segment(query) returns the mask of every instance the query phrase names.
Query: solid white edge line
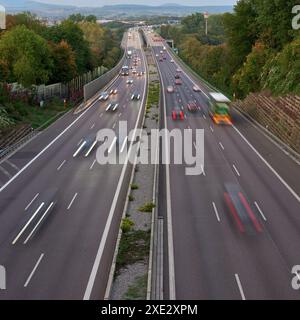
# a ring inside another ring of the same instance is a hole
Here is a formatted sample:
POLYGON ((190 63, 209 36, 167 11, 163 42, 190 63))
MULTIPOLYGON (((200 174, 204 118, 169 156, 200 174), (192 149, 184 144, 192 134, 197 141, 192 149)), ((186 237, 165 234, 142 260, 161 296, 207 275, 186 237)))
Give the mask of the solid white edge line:
POLYGON ((246 300, 244 293, 243 288, 240 281, 239 276, 238 274, 235 274, 235 277, 239 290, 242 300, 246 300))
POLYGON ((300 197, 288 184, 277 172, 265 159, 255 148, 245 137, 233 124, 232 126, 235 130, 242 138, 254 152, 262 161, 272 172, 280 181, 288 190, 295 198, 299 203, 300 201, 300 197))
POLYGON ((221 221, 220 218, 217 208, 215 202, 212 202, 213 208, 218 221, 219 223, 221 221))
POLYGON ((69 126, 65 129, 54 139, 42 150, 30 161, 18 172, 6 183, 0 188, 0 193, 10 184, 23 172, 36 160, 43 154, 58 140, 77 122, 90 110, 91 110, 91 108, 87 108, 84 112, 79 115, 69 126))
POLYGON ((256 207, 261 215, 264 221, 267 221, 267 219, 264 214, 263 212, 256 201, 254 203, 256 207))
POLYGON ((25 225, 21 230, 15 239, 13 240, 12 245, 14 245, 16 243, 23 233, 27 228, 28 226, 38 213, 44 205, 46 203, 42 202, 38 208, 28 221, 25 225))
POLYGON ((24 285, 24 287, 27 287, 30 281, 37 269, 40 263, 44 256, 44 253, 42 253, 40 257, 34 267, 32 271, 26 281, 24 285))
POLYGON ((54 204, 54 202, 51 202, 51 203, 48 207, 45 212, 35 226, 31 232, 23 243, 23 244, 27 244, 27 243, 35 231, 43 220, 46 215, 50 209, 54 204))
MULTIPOLYGON (((129 157, 135 139, 132 140, 128 154, 126 158, 116 190, 112 203, 110 211, 105 226, 101 239, 92 269, 90 275, 84 295, 83 300, 89 300, 91 296, 96 277, 98 270, 102 257, 107 239, 108 235, 110 229, 114 214, 118 199, 121 189, 125 175, 127 169, 129 157)), ((139 110, 139 112, 136 123, 134 132, 134 139, 136 137, 137 128, 143 108, 141 107, 139 110)), ((143 97, 141 104, 143 107, 147 88, 147 80, 145 83, 143 97)), ((147 69, 144 54, 143 59, 145 69, 147 69)))
POLYGON ((37 193, 34 197, 28 204, 25 208, 25 210, 26 212, 31 205, 36 199, 39 195, 39 193, 37 193))
MULTIPOLYGON (((167 209, 167 217, 168 251, 168 255, 169 291, 169 300, 176 300, 176 295, 175 274, 174 251, 173 233, 172 214, 171 198, 170 183, 170 171, 169 164, 165 164, 166 172, 166 187, 167 209)), ((167 130, 166 102, 165 88, 161 71, 160 70, 160 66, 157 62, 157 68, 159 72, 161 80, 162 89, 164 105, 164 126, 167 130)), ((165 131, 165 139, 166 159, 169 159, 169 147, 168 143, 167 134, 165 131)))
POLYGON ((67 206, 67 210, 71 210, 70 209, 73 204, 73 203, 77 197, 78 196, 78 192, 77 194, 76 192, 72 199, 68 207, 67 206))

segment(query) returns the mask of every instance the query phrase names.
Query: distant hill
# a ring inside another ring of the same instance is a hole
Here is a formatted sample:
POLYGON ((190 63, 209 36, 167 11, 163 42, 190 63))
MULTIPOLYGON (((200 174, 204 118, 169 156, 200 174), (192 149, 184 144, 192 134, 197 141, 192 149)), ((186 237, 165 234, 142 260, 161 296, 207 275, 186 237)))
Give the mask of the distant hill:
POLYGON ((87 15, 92 14, 96 15, 99 19, 112 19, 121 18, 125 19, 128 18, 154 16, 167 16, 178 17, 188 15, 195 12, 202 12, 206 11, 210 13, 216 13, 233 12, 233 6, 187 6, 170 3, 159 6, 137 5, 124 4, 120 5, 108 5, 101 7, 81 7, 62 5, 41 3, 37 1, 25 0, 0 0, 0 4, 4 5, 8 13, 15 13, 25 11, 30 11, 42 17, 59 18, 64 18, 73 13, 79 13, 87 15))

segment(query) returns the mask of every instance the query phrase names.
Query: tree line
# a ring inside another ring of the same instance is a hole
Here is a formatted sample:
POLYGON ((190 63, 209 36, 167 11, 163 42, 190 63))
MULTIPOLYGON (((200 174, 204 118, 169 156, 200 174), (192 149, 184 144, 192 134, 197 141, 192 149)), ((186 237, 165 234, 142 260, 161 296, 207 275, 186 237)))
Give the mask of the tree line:
POLYGON ((102 65, 108 68, 114 67, 121 55, 120 43, 122 36, 122 31, 115 29, 113 30, 97 24, 96 17, 91 15, 86 17, 79 14, 73 15, 54 26, 48 26, 36 16, 26 12, 15 15, 7 15, 7 30, 0 33, 0 82, 4 82, 8 83, 17 82, 26 87, 33 85, 46 84, 61 82, 66 83, 75 77, 95 68, 102 65))
POLYGON ((292 11, 293 6, 297 4, 298 0, 241 0, 235 5, 233 13, 228 13, 210 16, 208 20, 208 35, 205 34, 205 22, 204 17, 200 12, 184 18, 180 26, 163 25, 160 30, 161 34, 164 38, 173 38, 179 50, 179 55, 197 72, 204 78, 223 91, 230 95, 234 95, 239 98, 243 98, 251 92, 255 92, 263 90, 269 90, 276 95, 291 93, 300 94, 300 40, 299 31, 291 29, 293 16, 292 11))

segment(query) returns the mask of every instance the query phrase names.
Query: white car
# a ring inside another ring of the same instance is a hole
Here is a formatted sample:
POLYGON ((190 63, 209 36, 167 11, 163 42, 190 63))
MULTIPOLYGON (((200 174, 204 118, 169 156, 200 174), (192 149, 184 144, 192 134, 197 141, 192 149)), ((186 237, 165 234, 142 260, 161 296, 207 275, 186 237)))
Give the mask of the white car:
POLYGON ((128 79, 126 82, 126 84, 133 84, 133 80, 132 79, 128 79))
POLYGON ((201 91, 199 87, 196 85, 193 86, 193 91, 196 92, 200 92, 201 91))
POLYGON ((174 87, 172 86, 168 86, 167 89, 168 94, 169 93, 173 93, 174 91, 174 87))
POLYGON ((119 104, 117 103, 111 103, 106 107, 106 111, 114 111, 118 108, 119 104))
POLYGON ((111 89, 109 93, 110 95, 114 95, 118 93, 118 90, 116 89, 111 89))
POLYGON ((131 100, 140 100, 140 94, 135 93, 131 96, 131 100))
POLYGON ((175 63, 174 62, 173 58, 172 60, 170 60, 171 63, 175 63))
POLYGON ((109 97, 109 93, 107 92, 102 92, 99 97, 98 100, 100 101, 104 101, 108 100, 109 97))
POLYGON ((181 73, 183 71, 180 69, 178 67, 176 71, 179 73, 181 73))

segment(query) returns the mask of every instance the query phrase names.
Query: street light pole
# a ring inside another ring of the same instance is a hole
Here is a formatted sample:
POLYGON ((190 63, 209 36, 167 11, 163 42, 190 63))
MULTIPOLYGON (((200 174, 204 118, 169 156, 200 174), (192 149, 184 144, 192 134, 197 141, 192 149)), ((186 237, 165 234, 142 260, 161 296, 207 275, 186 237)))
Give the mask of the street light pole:
POLYGON ((208 34, 208 15, 209 17, 208 12, 204 12, 205 26, 205 31, 206 37, 208 34))

